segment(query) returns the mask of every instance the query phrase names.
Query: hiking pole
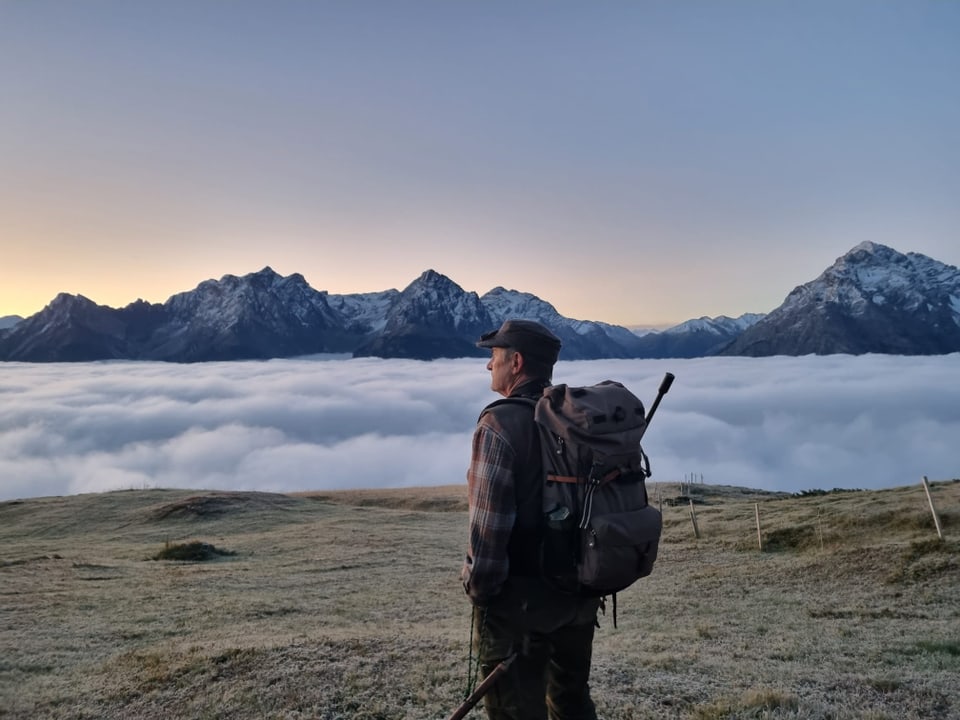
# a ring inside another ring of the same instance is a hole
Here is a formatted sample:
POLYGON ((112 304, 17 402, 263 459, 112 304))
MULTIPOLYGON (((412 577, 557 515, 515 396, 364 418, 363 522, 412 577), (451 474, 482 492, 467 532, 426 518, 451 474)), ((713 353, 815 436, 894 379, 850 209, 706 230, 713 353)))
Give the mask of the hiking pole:
POLYGON ((514 654, 499 663, 464 702, 449 716, 448 720, 460 720, 465 717, 476 704, 486 695, 497 680, 509 667, 517 655, 514 654))
POLYGON ((658 390, 657 396, 649 411, 646 416, 645 421, 648 426, 650 423, 663 397, 669 390, 675 378, 673 374, 669 372, 666 372, 658 390))

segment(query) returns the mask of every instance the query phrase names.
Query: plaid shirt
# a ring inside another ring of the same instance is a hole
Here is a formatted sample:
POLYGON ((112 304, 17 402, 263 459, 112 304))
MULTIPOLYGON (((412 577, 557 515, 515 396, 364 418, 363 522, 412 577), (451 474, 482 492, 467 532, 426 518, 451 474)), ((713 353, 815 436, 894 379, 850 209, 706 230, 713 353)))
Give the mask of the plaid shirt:
POLYGON ((465 591, 476 604, 483 604, 497 594, 508 576, 509 566, 507 547, 514 525, 516 515, 514 481, 514 451, 505 438, 492 427, 487 416, 483 416, 473 436, 471 462, 467 475, 469 506, 469 539, 468 552, 461 576, 465 591))

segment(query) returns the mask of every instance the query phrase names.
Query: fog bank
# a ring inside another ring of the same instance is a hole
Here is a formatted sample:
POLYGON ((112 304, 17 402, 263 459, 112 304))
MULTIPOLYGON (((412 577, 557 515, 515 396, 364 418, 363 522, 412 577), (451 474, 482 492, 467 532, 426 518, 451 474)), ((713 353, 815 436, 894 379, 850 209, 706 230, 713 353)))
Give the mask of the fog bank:
MULTIPOLYGON (((0 364, 0 500, 144 487, 285 491, 463 483, 473 427, 481 407, 494 399, 482 358, 426 362, 378 359, 306 358, 302 359, 182 365, 130 362, 34 365, 18 363, 0 364)), ((939 357, 843 356, 788 358, 713 358, 688 360, 560 362, 553 380, 583 385, 610 378, 624 382, 649 406, 665 370, 678 377, 643 441, 658 481, 675 481, 693 473, 710 483, 792 491, 819 488, 878 488, 915 483, 924 474, 935 480, 960 477, 960 354, 939 357)))

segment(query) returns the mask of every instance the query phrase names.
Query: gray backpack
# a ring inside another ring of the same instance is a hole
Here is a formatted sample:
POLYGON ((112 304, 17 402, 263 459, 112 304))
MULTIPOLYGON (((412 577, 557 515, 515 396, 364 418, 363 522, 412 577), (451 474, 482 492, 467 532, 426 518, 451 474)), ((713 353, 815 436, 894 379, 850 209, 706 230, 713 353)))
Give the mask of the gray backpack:
POLYGON ((662 528, 661 513, 649 504, 644 480, 651 475, 649 461, 639 444, 648 423, 674 376, 667 374, 651 413, 645 417, 643 403, 622 384, 608 380, 588 387, 549 386, 538 400, 515 399, 534 406, 534 418, 540 433, 544 472, 541 566, 544 576, 560 590, 585 596, 612 595, 651 573, 657 554, 662 528))

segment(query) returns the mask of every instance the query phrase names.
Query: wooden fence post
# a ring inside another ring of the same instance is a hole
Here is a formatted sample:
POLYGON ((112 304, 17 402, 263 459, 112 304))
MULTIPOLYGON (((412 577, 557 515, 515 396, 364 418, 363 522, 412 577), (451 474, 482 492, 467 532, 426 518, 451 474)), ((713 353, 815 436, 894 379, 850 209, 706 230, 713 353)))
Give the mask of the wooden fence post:
POLYGON ((755 511, 757 531, 758 543, 759 550, 763 551, 761 528, 759 507, 759 503, 755 503, 755 511))
POLYGON ((822 524, 821 515, 821 510, 822 509, 818 508, 817 522, 817 526, 819 541, 820 549, 822 553, 824 545, 822 524))
POLYGON ((690 513, 695 536, 696 539, 700 539, 700 532, 698 526, 696 515, 694 507, 694 503, 692 498, 690 498, 690 513))
POLYGON ((939 518, 935 508, 929 486, 928 479, 926 476, 922 476, 922 482, 934 520, 937 533, 939 537, 942 541, 943 537, 942 530, 939 518))

